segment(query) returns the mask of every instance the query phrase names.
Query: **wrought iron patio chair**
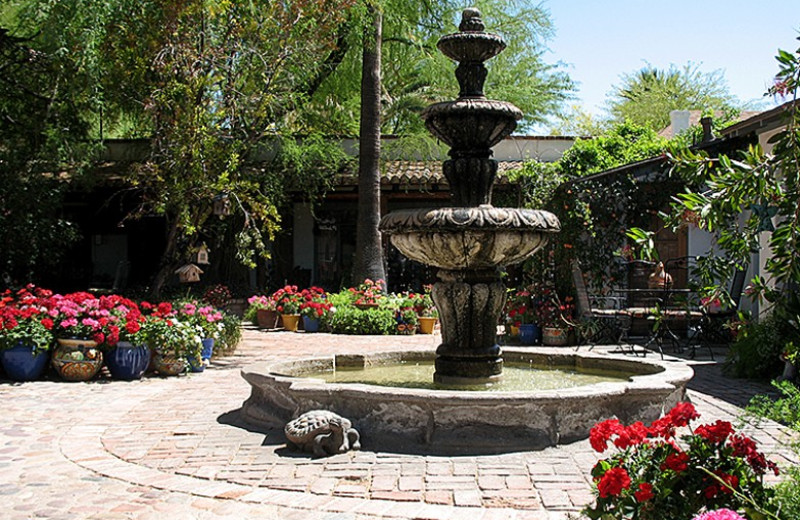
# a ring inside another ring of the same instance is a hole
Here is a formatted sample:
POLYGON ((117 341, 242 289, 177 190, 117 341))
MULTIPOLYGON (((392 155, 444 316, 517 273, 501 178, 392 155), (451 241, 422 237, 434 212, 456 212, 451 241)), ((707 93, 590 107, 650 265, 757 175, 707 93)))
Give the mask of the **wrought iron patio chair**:
POLYGON ((572 265, 572 276, 576 294, 576 309, 578 319, 591 325, 585 329, 594 329, 593 333, 580 339, 576 348, 577 351, 583 344, 588 344, 591 350, 596 344, 615 343, 623 347, 623 341, 634 352, 632 345, 627 340, 627 333, 630 327, 630 317, 624 310, 620 309, 619 298, 611 297, 590 296, 578 262, 574 261, 572 265))

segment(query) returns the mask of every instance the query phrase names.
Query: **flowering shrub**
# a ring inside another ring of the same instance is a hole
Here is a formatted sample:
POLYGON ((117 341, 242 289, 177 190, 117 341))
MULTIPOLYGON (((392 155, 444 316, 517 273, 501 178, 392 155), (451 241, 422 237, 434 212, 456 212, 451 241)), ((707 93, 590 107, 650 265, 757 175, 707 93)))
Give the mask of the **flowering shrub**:
POLYGON ((232 298, 232 294, 229 288, 223 284, 217 284, 207 289, 202 297, 203 301, 217 308, 222 308, 229 304, 232 298))
POLYGON ((505 306, 505 314, 507 317, 507 324, 518 327, 522 324, 536 323, 536 314, 531 299, 531 293, 526 289, 515 291, 509 291, 505 306))
POLYGON ((370 279, 365 279, 363 283, 358 286, 358 288, 350 288, 349 290, 354 299, 354 304, 358 305, 369 304, 377 304, 386 296, 385 291, 385 281, 381 279, 374 281, 370 279))
POLYGON ((259 310, 276 311, 276 304, 275 300, 268 296, 264 295, 253 295, 247 300, 250 307, 259 310))
POLYGON ((431 296, 432 285, 426 285, 424 288, 424 293, 406 293, 406 296, 412 301, 412 306, 418 317, 438 317, 438 311, 435 306, 431 296))
POLYGON ((590 444, 599 453, 606 451, 610 442, 621 451, 610 457, 599 461, 592 471, 598 497, 594 506, 583 511, 591 519, 613 519, 668 520, 690 518, 704 509, 709 510, 724 508, 740 509, 753 504, 767 504, 771 491, 763 486, 763 475, 768 471, 778 472, 777 466, 757 450, 755 442, 743 435, 735 433, 731 424, 723 421, 697 426, 692 430, 689 423, 700 416, 690 403, 679 403, 666 415, 647 426, 640 422, 625 426, 614 418, 595 425, 590 432, 590 444), (688 435, 676 438, 677 428, 688 428, 688 435))
POLYGON ((196 301, 185 302, 178 308, 178 315, 182 320, 195 327, 200 335, 204 338, 214 338, 218 337, 222 330, 222 326, 223 314, 212 306, 208 305, 203 305, 196 301))
POLYGON ((300 314, 307 317, 320 320, 328 318, 331 313, 336 311, 331 303, 327 301, 327 296, 324 290, 318 287, 311 287, 302 291, 301 294, 304 300, 300 307, 300 314))
POLYGON ((724 508, 720 509, 703 513, 693 518, 692 520, 746 520, 746 519, 734 511, 724 508))
POLYGON ((271 297, 276 303, 276 311, 283 314, 299 314, 300 306, 303 302, 305 298, 299 293, 296 285, 286 285, 285 287, 275 291, 271 297))
POLYGON ((42 302, 53 294, 49 291, 30 285, 16 293, 6 290, 0 299, 0 349, 12 348, 20 344, 31 347, 38 351, 45 351, 51 347, 54 337, 52 331, 54 323, 47 313, 47 309, 42 302))

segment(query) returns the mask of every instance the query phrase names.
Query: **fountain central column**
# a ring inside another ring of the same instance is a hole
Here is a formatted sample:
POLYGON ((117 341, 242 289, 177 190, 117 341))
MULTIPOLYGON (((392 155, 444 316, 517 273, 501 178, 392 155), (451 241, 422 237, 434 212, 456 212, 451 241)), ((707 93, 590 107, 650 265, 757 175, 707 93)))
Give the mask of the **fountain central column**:
POLYGON ((486 33, 478 11, 472 8, 464 10, 458 32, 441 38, 437 46, 447 56, 459 63, 455 73, 461 89, 457 100, 430 105, 421 115, 432 134, 450 146, 450 158, 442 166, 451 191, 452 207, 394 212, 382 218, 381 230, 391 236, 392 243, 409 258, 441 268, 431 294, 441 317, 443 342, 437 349, 435 380, 443 383, 472 384, 497 380, 502 372, 501 348, 496 344, 496 328, 505 300, 506 290, 500 276, 500 267, 521 261, 544 245, 545 234, 560 231, 557 217, 545 211, 509 208, 494 208, 490 203, 498 163, 492 159, 492 148, 515 129, 522 112, 510 103, 486 99, 483 90, 487 72, 483 62, 502 52, 506 43, 497 35, 486 33))

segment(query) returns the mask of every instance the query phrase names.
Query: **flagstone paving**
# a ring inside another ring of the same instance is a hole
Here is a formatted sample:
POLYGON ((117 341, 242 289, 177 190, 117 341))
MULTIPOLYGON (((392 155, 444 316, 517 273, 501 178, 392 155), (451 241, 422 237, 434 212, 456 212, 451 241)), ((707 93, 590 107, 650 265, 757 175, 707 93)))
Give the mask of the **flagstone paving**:
MULTIPOLYGON (((125 382, 102 379, 89 383, 65 383, 53 379, 16 385, 0 378, 0 494, 3 504, 2 519, 246 519, 251 518, 327 520, 386 519, 549 519, 578 517, 578 511, 592 499, 589 471, 599 457, 584 441, 537 451, 493 455, 448 457, 392 452, 391 446, 316 459, 285 449, 282 431, 258 431, 240 421, 239 408, 250 392, 238 369, 255 361, 335 353, 356 353, 392 349, 434 349, 440 338, 436 336, 351 337, 328 335, 247 330, 235 355, 214 360, 204 373, 171 378, 147 377, 141 381, 125 382)), ((692 363, 696 371, 689 394, 705 421, 734 420, 751 395, 769 390, 769 386, 722 377, 718 364, 702 357, 692 363)), ((774 422, 746 428, 779 465, 798 464, 795 455, 781 447, 787 432, 774 422)))

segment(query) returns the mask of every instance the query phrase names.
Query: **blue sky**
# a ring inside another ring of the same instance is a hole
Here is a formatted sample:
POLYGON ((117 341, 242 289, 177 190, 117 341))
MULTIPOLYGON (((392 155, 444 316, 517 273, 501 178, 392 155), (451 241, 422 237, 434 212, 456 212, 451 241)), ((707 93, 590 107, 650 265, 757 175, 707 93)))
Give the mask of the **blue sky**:
POLYGON ((648 63, 660 69, 668 69, 672 63, 680 69, 689 62, 699 65, 700 71, 707 72, 722 69, 731 93, 744 102, 752 101, 766 103, 762 108, 774 106, 772 99, 762 97, 778 67, 774 57, 778 48, 793 51, 800 46, 797 36, 800 29, 800 0, 776 0, 760 2, 738 0, 652 1, 646 2, 618 0, 543 0, 542 5, 549 11, 557 33, 549 45, 550 51, 545 55, 548 62, 564 62, 571 77, 579 83, 576 103, 593 113, 601 115, 606 95, 616 85, 621 83, 621 76, 641 69, 648 63))

